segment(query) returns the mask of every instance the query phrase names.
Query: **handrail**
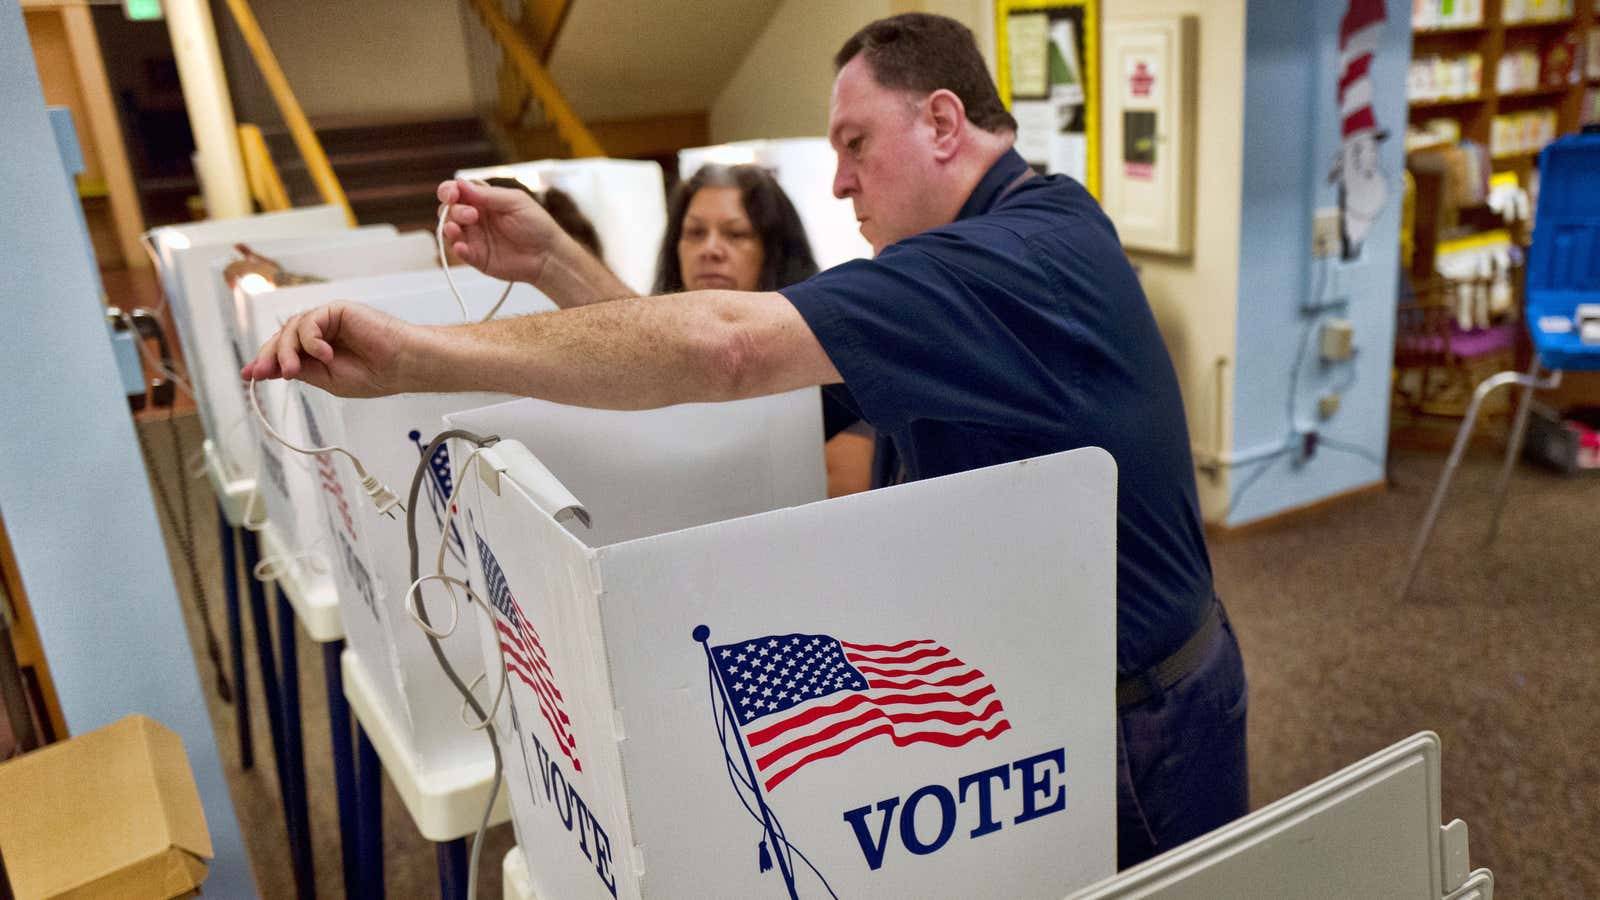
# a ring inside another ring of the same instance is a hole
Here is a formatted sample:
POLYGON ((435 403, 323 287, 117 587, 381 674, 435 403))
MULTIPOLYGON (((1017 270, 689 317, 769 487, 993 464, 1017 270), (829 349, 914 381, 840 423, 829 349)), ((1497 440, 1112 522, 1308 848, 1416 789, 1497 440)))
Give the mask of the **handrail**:
POLYGON ((341 205, 351 227, 357 223, 346 196, 318 139, 293 93, 283 72, 246 0, 225 0, 290 132, 324 203, 341 205))
POLYGON ((251 194, 265 212, 288 210, 291 205, 285 186, 271 157, 261 130, 253 124, 239 124, 238 129, 242 157, 251 194))
MULTIPOLYGON (((469 0, 492 36, 527 83, 556 128, 558 134, 571 148, 574 157, 597 157, 606 155, 598 141, 578 117, 525 37, 490 0, 469 0)), ((228 0, 231 4, 245 0, 228 0)))

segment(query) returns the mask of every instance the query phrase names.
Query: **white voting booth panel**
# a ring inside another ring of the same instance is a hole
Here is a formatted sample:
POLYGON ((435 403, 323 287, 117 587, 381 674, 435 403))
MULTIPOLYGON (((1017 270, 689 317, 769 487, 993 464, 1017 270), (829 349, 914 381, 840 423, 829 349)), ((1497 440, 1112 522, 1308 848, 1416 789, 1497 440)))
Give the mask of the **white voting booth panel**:
MULTIPOLYGON (((324 283, 430 269, 437 271, 438 259, 436 244, 431 235, 419 231, 399 235, 391 225, 362 227, 351 232, 352 236, 371 232, 371 239, 283 249, 268 253, 260 247, 254 247, 279 263, 285 272, 319 279, 324 283)), ((251 298, 262 291, 259 285, 247 283, 231 293, 232 315, 228 322, 229 332, 242 358, 249 359, 268 335, 258 332, 250 306, 251 298)), ((220 261, 214 264, 220 276, 230 261, 220 261)))
MULTIPOLYGON (((410 578, 405 516, 397 510, 394 519, 380 515, 365 494, 347 458, 323 454, 312 461, 327 486, 319 491, 335 548, 335 578, 348 647, 364 667, 390 717, 401 726, 409 768, 424 772, 489 766, 490 754, 481 734, 464 727, 459 712, 462 701, 441 670, 424 635, 402 606, 410 578)), ((500 394, 408 394, 372 399, 342 399, 313 388, 302 388, 300 408, 311 443, 343 446, 360 458, 368 470, 404 501, 423 451, 447 413, 507 400, 500 394)), ((420 325, 460 322, 459 310, 443 283, 407 293, 377 293, 383 283, 416 285, 418 278, 442 282, 439 273, 413 272, 376 279, 347 280, 333 285, 314 285, 277 292, 280 298, 294 293, 321 303, 321 292, 335 290, 347 297, 353 285, 365 284, 374 292, 364 303, 420 325)), ((415 511, 423 571, 432 571, 441 532, 443 497, 450 493, 448 450, 431 461, 415 511)), ((441 642, 447 658, 468 681, 483 668, 474 617, 463 615, 455 632, 441 642)), ((461 274, 456 281, 474 319, 487 313, 503 289, 503 282, 461 274)), ((518 285, 501 312, 506 316, 548 311, 554 305, 528 285, 518 285)), ((465 578, 464 549, 457 539, 446 556, 447 572, 465 578)), ((433 619, 438 629, 449 625, 441 587, 430 585, 426 594, 442 612, 433 619)))
POLYGON ((679 175, 686 180, 707 163, 727 165, 755 164, 770 170, 795 206, 806 229, 815 259, 823 270, 854 258, 866 258, 872 255, 871 246, 860 233, 852 202, 834 196, 832 186, 837 163, 836 155, 825 138, 792 138, 775 140, 753 140, 679 151, 679 175))
POLYGON ((210 291, 210 261, 233 252, 233 243, 339 233, 349 229, 343 210, 335 206, 319 206, 281 212, 153 229, 148 235, 159 262, 161 279, 178 330, 203 427, 220 456, 225 478, 254 474, 238 469, 241 460, 253 461, 248 433, 238 428, 246 411, 236 388, 237 373, 227 339, 218 295, 210 291))
MULTIPOLYGON (((261 460, 256 494, 267 523, 261 532, 268 554, 288 557, 277 564, 278 581, 310 636, 318 642, 343 638, 334 568, 338 548, 321 501, 321 468, 328 463, 289 451, 267 435, 253 416, 249 419, 261 460)), ((319 284, 268 290, 246 283, 234 287, 231 297, 237 320, 231 330, 240 353, 247 358, 289 316, 333 297, 356 300, 387 296, 395 283, 385 275, 410 270, 429 273, 433 243, 425 234, 396 235, 389 228, 388 239, 269 254, 290 272, 329 280, 319 284), (335 281, 358 275, 376 276, 352 281, 335 281)), ((265 417, 290 441, 303 446, 309 441, 299 404, 303 384, 273 380, 258 383, 255 389, 265 417)), ((417 284, 437 284, 444 275, 434 268, 430 278, 417 278, 417 284)), ((214 263, 219 273, 227 261, 214 263)))
MULTIPOLYGON (((581 536, 590 546, 601 546, 693 526, 821 500, 826 496, 820 397, 815 387, 783 394, 727 403, 682 404, 653 410, 617 411, 568 406, 530 398, 453 413, 444 419, 445 426, 520 441, 572 491, 582 499, 593 523, 581 536)), ((471 449, 463 445, 452 448, 452 458, 464 458, 471 449)))
POLYGON ((1440 745, 1437 736, 1425 731, 1228 825, 1073 895, 1068 900, 1211 900, 1222 897, 1238 900, 1466 900, 1492 900, 1493 878, 1487 870, 1469 872, 1466 825, 1459 820, 1441 828, 1440 745))
MULTIPOLYGON (((1114 463, 1102 450, 1083 450, 602 545, 606 504, 625 511, 625 498, 596 496, 593 532, 577 523, 563 459, 548 467, 518 442, 504 441, 458 475, 476 589, 494 606, 500 648, 486 640, 486 654, 505 652, 512 685, 498 717, 518 839, 536 896, 565 898, 790 897, 1057 897, 1114 871, 1114 463)), ((477 411, 450 417, 451 424, 489 426, 477 411)))
POLYGON ((588 158, 568 160, 546 160, 461 170, 455 175, 465 178, 511 177, 536 191, 553 186, 570 195, 581 212, 590 220, 599 235, 606 265, 633 290, 648 295, 654 282, 657 257, 666 224, 665 189, 660 165, 647 161, 588 158))

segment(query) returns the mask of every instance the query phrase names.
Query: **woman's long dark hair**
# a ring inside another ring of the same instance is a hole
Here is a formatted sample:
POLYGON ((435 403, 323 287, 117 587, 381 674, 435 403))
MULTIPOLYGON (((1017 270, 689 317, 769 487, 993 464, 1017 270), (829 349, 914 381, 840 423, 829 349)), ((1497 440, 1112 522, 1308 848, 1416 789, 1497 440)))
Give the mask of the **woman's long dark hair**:
POLYGON ((700 168, 693 176, 679 184, 669 200, 666 232, 660 250, 654 294, 684 291, 685 287, 678 249, 688 208, 696 192, 707 187, 734 187, 739 189, 745 213, 762 242, 764 259, 757 290, 771 291, 803 281, 818 271, 803 225, 794 206, 775 179, 767 170, 755 165, 726 166, 709 164, 700 168))

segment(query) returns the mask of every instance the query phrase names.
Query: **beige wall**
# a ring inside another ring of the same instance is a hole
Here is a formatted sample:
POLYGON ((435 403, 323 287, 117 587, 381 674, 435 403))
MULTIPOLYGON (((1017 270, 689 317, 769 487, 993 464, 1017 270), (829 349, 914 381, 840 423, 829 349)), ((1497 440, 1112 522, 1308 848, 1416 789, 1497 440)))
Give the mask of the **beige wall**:
POLYGON ((711 141, 718 143, 736 140, 824 135, 826 130, 827 108, 833 77, 831 57, 852 34, 866 23, 889 14, 888 0, 784 0, 710 109, 711 141))
MULTIPOLYGON (((436 118, 470 114, 473 108, 467 54, 458 4, 453 0, 342 0, 336 3, 309 4, 301 0, 252 0, 251 6, 302 107, 309 117, 349 117, 372 121, 436 118)), ((216 19, 239 120, 272 123, 280 120, 226 9, 219 8, 216 19)))
MULTIPOLYGON (((1231 451, 1233 361, 1236 333, 1239 266, 1245 50, 1245 0, 1118 0, 1103 5, 1107 23, 1174 14, 1199 16, 1199 93, 1197 105, 1195 227, 1193 257, 1181 259, 1151 254, 1131 253, 1177 369, 1197 459, 1231 451), (1216 368, 1218 357, 1228 361, 1220 397, 1216 368), (1217 437, 1219 411, 1221 415, 1221 440, 1217 437)), ((1228 481, 1196 474, 1203 511, 1208 521, 1219 519, 1227 508, 1228 481)))
POLYGON ((826 131, 827 107, 833 79, 832 56, 855 31, 872 20, 901 12, 925 11, 954 17, 972 28, 993 70, 993 0, 784 0, 711 108, 710 124, 713 143, 748 139, 823 135, 826 131))

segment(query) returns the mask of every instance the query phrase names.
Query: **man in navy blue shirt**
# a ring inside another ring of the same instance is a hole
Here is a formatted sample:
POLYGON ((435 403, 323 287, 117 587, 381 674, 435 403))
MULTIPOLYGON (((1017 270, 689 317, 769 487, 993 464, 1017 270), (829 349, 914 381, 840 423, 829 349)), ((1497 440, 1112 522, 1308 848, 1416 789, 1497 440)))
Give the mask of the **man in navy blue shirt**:
POLYGON ((952 19, 912 13, 869 24, 840 50, 828 134, 839 156, 834 193, 850 199, 876 256, 842 265, 776 293, 706 291, 638 299, 519 192, 455 181, 440 185, 440 201, 451 205, 446 233, 459 257, 494 276, 533 282, 564 309, 559 313, 447 328, 411 326, 362 306, 337 303, 294 317, 243 372, 246 377, 295 377, 344 395, 367 396, 418 390, 499 390, 580 405, 630 409, 755 396, 826 384, 836 419, 858 416, 876 428, 896 461, 884 480, 925 478, 1085 446, 1104 446, 1118 462, 1118 864, 1127 866, 1210 830, 1247 811, 1244 675, 1236 641, 1213 591, 1177 379, 1150 309, 1108 219, 1082 187, 1066 176, 1036 176, 1014 150, 1016 123, 1001 103, 970 32, 952 19))

